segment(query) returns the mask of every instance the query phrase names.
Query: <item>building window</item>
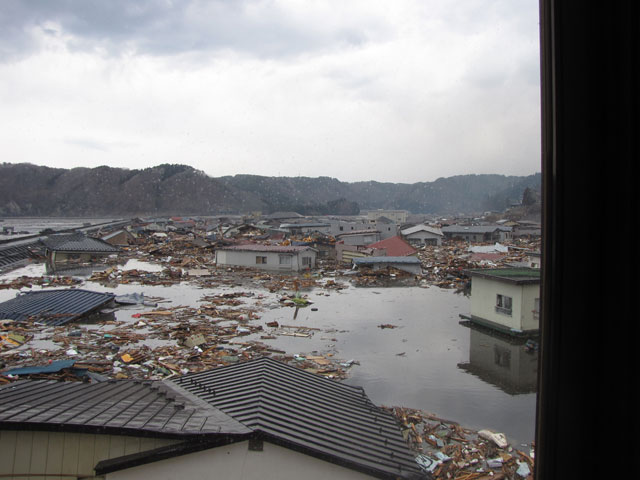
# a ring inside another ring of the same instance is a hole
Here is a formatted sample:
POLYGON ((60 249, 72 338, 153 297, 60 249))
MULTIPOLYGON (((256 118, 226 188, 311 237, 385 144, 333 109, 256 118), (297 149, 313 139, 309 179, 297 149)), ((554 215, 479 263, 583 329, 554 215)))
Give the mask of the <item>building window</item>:
POLYGON ((339 231, 343 231, 344 227, 342 226, 340 226, 339 229, 339 231))
POLYGON ((265 256, 256 256, 256 264, 267 264, 267 257, 265 256))
POLYGON ((496 312, 508 315, 510 316, 512 313, 512 298, 505 295, 497 294, 495 310, 496 312))
POLYGON ((302 257, 302 265, 306 267, 310 267, 311 265, 311 257, 302 257))
POLYGON ((290 265, 291 263, 291 256, 289 255, 280 255, 279 258, 279 264, 282 265, 290 265))

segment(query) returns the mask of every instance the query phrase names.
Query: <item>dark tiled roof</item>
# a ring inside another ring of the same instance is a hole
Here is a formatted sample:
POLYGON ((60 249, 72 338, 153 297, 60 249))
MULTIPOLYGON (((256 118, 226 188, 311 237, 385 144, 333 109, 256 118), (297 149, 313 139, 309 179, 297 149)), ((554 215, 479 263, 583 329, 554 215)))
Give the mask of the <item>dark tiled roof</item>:
POLYGON ((111 293, 102 293, 79 289, 68 289, 64 290, 49 290, 28 292, 20 294, 14 298, 0 304, 0 319, 26 320, 31 318, 35 321, 49 325, 61 325, 87 314, 101 307, 111 301, 115 295, 111 293))
POLYGON ((73 233, 69 234, 62 234, 50 235, 40 241, 50 250, 55 251, 76 252, 99 253, 114 253, 119 252, 119 249, 102 240, 86 236, 81 233, 73 233))
POLYGON ((395 420, 390 414, 374 405, 362 389, 333 381, 267 358, 189 375, 173 380, 179 385, 271 440, 318 457, 384 478, 422 478, 420 471, 403 438, 395 420))
POLYGON ((157 434, 183 435, 222 434, 248 434, 250 430, 214 407, 193 397, 174 385, 163 382, 139 381, 110 381, 98 383, 60 382, 49 380, 22 380, 0 387, 0 426, 19 428, 42 426, 49 428, 58 426, 66 430, 83 432, 126 433, 153 432, 157 434))

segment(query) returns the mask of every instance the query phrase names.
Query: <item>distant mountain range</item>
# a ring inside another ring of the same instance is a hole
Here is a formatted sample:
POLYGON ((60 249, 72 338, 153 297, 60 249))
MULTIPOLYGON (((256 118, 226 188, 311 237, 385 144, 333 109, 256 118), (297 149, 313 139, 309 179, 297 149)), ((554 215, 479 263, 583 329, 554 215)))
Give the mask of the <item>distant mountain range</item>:
POLYGON ((464 175, 410 184, 367 182, 344 182, 328 177, 271 177, 252 175, 238 175, 213 178, 189 166, 169 164, 137 170, 106 167, 62 169, 26 164, 2 163, 0 167, 0 216, 139 216, 177 214, 182 215, 210 215, 226 213, 293 211, 303 214, 322 214, 351 215, 367 209, 402 209, 414 213, 435 214, 472 213, 489 210, 501 211, 512 203, 519 202, 526 188, 540 192, 541 174, 520 177, 497 175, 464 175))

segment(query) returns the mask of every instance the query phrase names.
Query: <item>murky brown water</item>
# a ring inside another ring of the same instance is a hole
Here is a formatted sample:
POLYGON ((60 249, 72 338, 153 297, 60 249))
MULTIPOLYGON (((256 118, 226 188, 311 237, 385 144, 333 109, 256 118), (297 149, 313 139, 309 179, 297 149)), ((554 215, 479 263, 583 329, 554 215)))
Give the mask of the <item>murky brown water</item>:
MULTIPOLYGON (((278 301, 279 295, 254 286, 202 288, 188 282, 167 286, 119 285, 112 287, 86 281, 80 288, 121 294, 140 293, 165 300, 164 306, 198 306, 206 295, 237 291, 253 291, 253 297, 242 297, 243 306, 256 308, 261 319, 251 321, 263 324, 266 334, 273 330, 265 324, 274 320, 283 325, 305 326, 315 328, 311 337, 278 336, 274 339, 260 341, 291 354, 329 354, 345 362, 356 361, 350 368, 347 383, 362 386, 374 403, 381 405, 397 405, 425 410, 474 429, 488 428, 505 433, 511 442, 529 444, 534 438, 536 357, 517 346, 461 325, 459 315, 469 313, 469 299, 450 290, 414 287, 358 288, 352 286, 340 291, 317 288, 306 293, 312 305, 299 309, 294 319, 295 308, 282 306, 278 301), (396 328, 380 328, 379 325, 392 325, 396 328)), ((44 274, 43 265, 31 265, 0 277, 4 279, 23 275, 36 276, 44 274)), ((132 306, 115 311, 116 319, 130 322, 139 322, 131 316, 150 307, 132 306)), ((156 272, 159 266, 134 260, 127 267, 156 272)), ((15 296, 16 290, 0 290, 0 302, 15 296)), ((241 337, 242 341, 259 340, 259 335, 241 337)), ((52 348, 44 341, 39 347, 52 348)), ((156 346, 155 340, 149 340, 150 347, 156 346)))

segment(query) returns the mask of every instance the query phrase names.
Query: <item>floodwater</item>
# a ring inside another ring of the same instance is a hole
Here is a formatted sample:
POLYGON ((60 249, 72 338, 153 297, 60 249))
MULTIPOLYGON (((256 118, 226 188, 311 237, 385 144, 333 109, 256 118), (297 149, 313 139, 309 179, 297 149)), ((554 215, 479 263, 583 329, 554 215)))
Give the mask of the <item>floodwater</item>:
POLYGON ((281 337, 267 342, 290 353, 332 353, 346 362, 355 360, 360 363, 351 367, 347 383, 362 386, 373 402, 379 405, 400 406, 422 409, 474 429, 489 428, 506 434, 511 441, 528 444, 533 441, 536 399, 535 388, 537 357, 505 342, 461 325, 458 314, 469 312, 469 299, 450 290, 413 287, 361 288, 351 287, 338 293, 310 292, 309 298, 314 304, 299 310, 294 321, 292 308, 267 311, 262 314, 262 321, 277 320, 280 324, 305 326, 322 329, 310 338, 298 337, 281 337), (510 365, 495 366, 495 349, 506 349, 510 354, 510 365), (388 324, 397 328, 379 328, 388 324))
MULTIPOLYGON (((461 325, 459 315, 469 312, 469 298, 450 290, 414 287, 358 288, 353 286, 337 291, 318 288, 305 292, 312 305, 298 309, 281 306, 278 295, 256 287, 231 287, 203 288, 185 281, 169 286, 117 285, 113 287, 86 281, 80 288, 117 294, 144 293, 145 297, 158 299, 162 307, 200 305, 206 296, 234 292, 252 292, 254 296, 242 297, 243 307, 254 309, 261 318, 251 322, 262 324, 266 335, 274 330, 265 324, 275 320, 281 325, 310 327, 311 337, 278 336, 265 340, 258 335, 240 337, 241 342, 256 340, 292 355, 329 355, 344 362, 355 361, 348 371, 347 383, 362 386, 375 404, 418 408, 473 429, 487 428, 504 433, 513 444, 528 444, 533 441, 536 399, 535 388, 537 357, 524 351, 521 345, 514 345, 461 325)), ((133 323, 138 322, 132 315, 151 308, 131 305, 114 312, 117 319, 133 323)), ((36 276, 44 274, 44 265, 31 265, 0 277, 4 280, 22 275, 36 276)), ((156 272, 160 266, 131 259, 126 267, 156 272)), ((13 290, 0 290, 0 302, 12 298, 17 292, 13 290)), ((38 348, 53 348, 42 342, 38 348)), ((152 347, 160 345, 156 341, 148 344, 152 347)))
MULTIPOLYGON (((239 341, 255 340, 292 355, 329 355, 346 363, 353 362, 345 382, 362 387, 376 405, 399 406, 420 409, 473 429, 485 428, 504 433, 512 444, 530 444, 534 439, 535 426, 537 353, 526 353, 523 347, 461 325, 459 314, 469 314, 470 299, 454 291, 432 287, 389 287, 359 288, 351 285, 342 290, 318 288, 305 292, 312 305, 296 310, 279 302, 281 293, 271 293, 258 285, 240 281, 237 285, 202 288, 196 283, 185 281, 169 286, 151 286, 136 284, 107 285, 86 281, 79 288, 117 294, 144 293, 145 297, 159 299, 159 307, 195 306, 206 302, 204 296, 235 292, 252 292, 251 296, 239 298, 244 302, 240 307, 254 309, 260 318, 250 322, 264 325, 264 334, 277 333, 266 323, 276 321, 281 325, 312 327, 310 338, 276 335, 274 339, 260 339, 260 335, 242 336, 239 341)), ((44 265, 32 264, 0 276, 0 282, 23 276, 35 277, 47 274, 44 265)), ((134 323, 140 322, 132 314, 152 308, 138 305, 120 308, 115 313, 116 319, 134 323)), ((121 269, 156 272, 162 269, 161 265, 130 259, 121 269)), ((0 290, 0 302, 16 296, 17 290, 0 290)), ((38 348, 61 348, 52 342, 40 339, 38 348)), ((155 347, 158 341, 150 341, 148 346, 155 347)))

